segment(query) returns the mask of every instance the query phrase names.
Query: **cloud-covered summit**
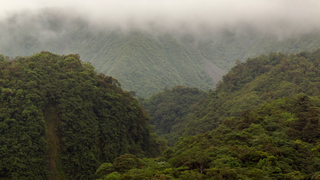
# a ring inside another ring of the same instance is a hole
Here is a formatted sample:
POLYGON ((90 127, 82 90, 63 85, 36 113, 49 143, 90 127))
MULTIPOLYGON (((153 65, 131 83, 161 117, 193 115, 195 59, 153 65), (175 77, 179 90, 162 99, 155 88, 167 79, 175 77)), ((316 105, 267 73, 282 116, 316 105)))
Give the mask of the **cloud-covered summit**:
POLYGON ((53 1, 34 0, 30 1, 24 1, 12 0, 0 8, 0 19, 2 23, 14 20, 16 24, 32 23, 37 26, 38 21, 44 21, 51 16, 43 15, 49 12, 57 17, 61 17, 63 23, 70 19, 82 19, 88 22, 95 28, 120 29, 124 31, 137 30, 141 30, 155 32, 185 32, 197 34, 212 32, 217 30, 226 29, 239 32, 248 27, 261 32, 269 32, 281 36, 292 35, 316 31, 320 29, 320 1, 312 0, 301 1, 297 0, 217 0, 213 1, 205 0, 119 0, 111 0, 101 1, 97 0, 83 1, 70 0, 66 1, 59 0, 53 1))

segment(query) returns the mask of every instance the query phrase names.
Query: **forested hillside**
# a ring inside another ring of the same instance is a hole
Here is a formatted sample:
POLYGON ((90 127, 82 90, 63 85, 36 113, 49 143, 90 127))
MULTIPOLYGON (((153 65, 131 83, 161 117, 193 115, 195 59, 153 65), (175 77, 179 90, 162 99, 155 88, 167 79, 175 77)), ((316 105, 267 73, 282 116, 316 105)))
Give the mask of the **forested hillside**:
POLYGON ((59 56, 45 51, 28 57, 8 61, 0 54, 0 160, 0 179, 92 179, 95 171, 102 162, 112 162, 117 157, 126 153, 134 154, 139 157, 149 157, 156 156, 160 153, 161 143, 151 131, 148 117, 139 105, 138 101, 127 92, 122 90, 118 81, 110 76, 96 73, 93 66, 88 63, 83 63, 78 55, 59 56))
POLYGON ((179 136, 174 136, 177 134, 171 134, 171 132, 175 132, 177 128, 177 130, 181 130, 185 125, 185 119, 187 115, 191 110, 193 106, 201 99, 203 99, 207 96, 208 92, 203 91, 197 88, 193 88, 182 86, 176 86, 171 89, 165 88, 164 91, 153 95, 147 99, 140 98, 138 99, 142 107, 151 117, 151 125, 153 125, 158 135, 168 140, 168 144, 172 147, 179 138, 179 136))
POLYGON ((141 104, 152 117, 151 123, 159 134, 167 139, 172 148, 167 148, 159 158, 144 158, 158 156, 165 146, 165 142, 152 133, 148 117, 130 93, 122 90, 118 81, 112 77, 96 73, 92 65, 81 61, 78 55, 59 56, 45 51, 29 57, 21 57, 7 61, 4 56, 0 55, 0 84, 1 88, 0 105, 0 142, 3 146, 0 150, 0 178, 13 179, 91 179, 95 178, 106 179, 225 179, 319 179, 319 130, 320 82, 319 75, 320 49, 313 52, 301 52, 297 54, 270 53, 249 59, 245 62, 237 61, 235 66, 223 78, 215 90, 209 92, 183 86, 177 86, 154 95, 147 99, 139 98, 141 104))
MULTIPOLYGON (((261 55, 254 58, 250 58, 245 62, 237 61, 235 66, 223 77, 223 81, 218 84, 216 89, 210 93, 207 97, 202 99, 198 98, 198 101, 195 105, 194 102, 189 104, 190 112, 186 112, 179 115, 179 121, 174 121, 170 120, 170 127, 175 127, 170 129, 170 136, 165 137, 171 146, 177 139, 173 140, 174 137, 178 137, 192 135, 201 134, 216 128, 225 118, 233 116, 239 116, 244 110, 259 107, 264 103, 268 101, 288 96, 291 97, 300 93, 304 93, 311 96, 315 96, 319 95, 320 81, 320 70, 318 66, 320 62, 320 49, 313 52, 301 52, 297 54, 270 53, 267 55, 261 55)), ((169 104, 159 103, 156 95, 148 99, 148 103, 141 103, 150 114, 152 118, 151 122, 157 122, 160 117, 164 119, 172 119, 167 117, 174 108, 164 111, 169 104), (156 108, 153 110, 149 109, 156 108)), ((174 97, 180 97, 185 94, 181 92, 172 97, 172 101, 180 105, 174 97)), ((157 131, 161 134, 162 128, 155 125, 157 131)), ((162 94, 168 94, 163 91, 162 94)), ((169 102, 167 99, 163 102, 169 102)))
MULTIPOLYGON (((137 91, 137 95, 147 97, 154 93, 161 91, 165 87, 171 87, 175 85, 182 85, 199 87, 208 90, 214 86, 218 81, 213 81, 205 70, 205 65, 201 56, 192 45, 192 40, 186 38, 182 39, 178 39, 171 35, 155 36, 136 32, 129 35, 121 35, 113 33, 112 38, 106 37, 98 37, 85 47, 83 49, 99 51, 90 59, 93 66, 97 67, 97 70, 116 77, 123 85, 125 89, 137 91), (104 43, 102 48, 99 42, 104 43)), ((219 80, 225 72, 221 70, 218 72, 219 80)), ((92 52, 88 52, 85 54, 92 54, 92 52)))
POLYGON ((190 135, 202 133, 213 129, 227 117, 240 115, 243 110, 258 107, 265 102, 274 99, 285 97, 291 97, 301 93, 313 96, 319 95, 320 74, 320 70, 318 65, 320 61, 320 49, 313 52, 302 52, 295 55, 294 54, 288 55, 280 53, 271 53, 267 56, 263 55, 250 59, 245 62, 237 62, 237 64, 228 74, 223 77, 223 81, 218 85, 216 90, 209 94, 207 98, 203 101, 199 102, 198 107, 194 109, 187 119, 188 123, 185 128, 183 135, 190 135))
POLYGON ((83 60, 91 62, 98 72, 102 72, 116 78, 123 84, 123 88, 127 90, 134 90, 140 96, 148 97, 152 94, 160 91, 165 87, 172 87, 176 85, 196 86, 208 90, 212 88, 226 72, 212 65, 215 70, 208 69, 215 72, 217 77, 213 80, 208 74, 205 69, 205 64, 200 54, 193 46, 193 39, 187 38, 180 39, 168 34, 166 35, 156 36, 145 33, 133 32, 128 34, 112 32, 93 32, 85 27, 79 27, 80 31, 70 30, 70 33, 51 41, 51 39, 46 42, 41 42, 37 39, 33 37, 17 39, 16 42, 10 42, 1 46, 1 53, 8 55, 29 55, 41 50, 49 50, 52 52, 63 54, 74 53, 80 54, 83 60))
POLYGON ((154 93, 160 92, 165 87, 172 87, 176 85, 185 85, 210 90, 226 72, 220 69, 210 62, 207 71, 211 71, 215 72, 215 79, 212 79, 206 71, 204 61, 200 54, 193 46, 194 39, 190 36, 185 36, 181 37, 166 33, 158 35, 142 32, 134 31, 126 33, 102 29, 91 29, 89 23, 80 19, 62 20, 62 17, 48 13, 44 13, 44 19, 38 23, 43 25, 49 35, 33 34, 40 30, 30 24, 24 24, 24 31, 20 30, 14 22, 23 17, 16 16, 7 24, 2 24, 0 40, 0 52, 6 56, 24 56, 33 54, 40 51, 48 51, 61 54, 79 54, 82 58, 82 60, 91 62, 98 72, 104 73, 116 78, 123 84, 122 88, 129 91, 134 90, 139 96, 148 97, 154 93))
POLYGON ((105 163, 97 170, 96 175, 102 179, 178 179, 186 180, 221 179, 235 180, 242 179, 246 180, 255 179, 277 180, 308 179, 316 180, 320 178, 320 153, 319 138, 320 121, 319 112, 320 100, 318 96, 314 98, 302 93, 295 96, 282 98, 265 103, 259 108, 243 111, 240 116, 227 118, 214 130, 202 135, 190 136, 180 140, 173 149, 167 149, 161 158, 151 159, 139 159, 131 155, 120 156, 112 163, 105 163))
POLYGON ((160 134, 171 127, 170 138, 180 135, 181 137, 173 148, 168 148, 161 157, 143 160, 128 154, 118 158, 112 163, 103 163, 96 172, 96 177, 103 179, 200 179, 300 179, 310 179, 315 180, 320 178, 319 154, 320 122, 319 75, 320 49, 313 52, 303 52, 288 55, 280 53, 271 53, 267 56, 263 55, 250 59, 242 63, 238 61, 236 66, 223 78, 223 82, 219 83, 218 88, 194 105, 185 106, 186 109, 191 108, 191 112, 183 111, 178 111, 186 126, 177 129, 171 128, 180 123, 167 116, 176 116, 175 107, 182 107, 187 100, 186 95, 190 98, 190 102, 199 95, 199 91, 192 96, 190 92, 195 92, 194 89, 183 87, 176 87, 154 95, 147 99, 140 99, 141 103, 151 115, 155 127, 160 134), (161 121, 169 121, 168 127, 161 126, 161 121), (174 101, 176 106, 171 108, 174 101))
POLYGON ((5 2, 0 8, 0 180, 178 180, 320 180, 320 1, 258 0, 222 0, 218 1, 198 0, 135 0, 49 1, 37 0, 27 1, 18 0, 5 2))
POLYGON ((114 77, 122 83, 122 88, 129 91, 135 91, 139 96, 148 97, 155 93, 160 92, 165 87, 171 88, 177 85, 184 85, 190 87, 198 87, 204 90, 213 89, 224 74, 234 66, 236 58, 244 62, 248 57, 252 58, 261 54, 266 55, 270 52, 295 53, 306 50, 311 51, 320 47, 320 36, 318 32, 281 37, 271 34, 258 32, 248 26, 241 32, 227 29, 198 35, 185 33, 162 32, 154 33, 135 30, 123 32, 102 27, 93 28, 90 23, 80 18, 66 18, 62 15, 49 10, 42 13, 40 18, 31 16, 27 17, 40 24, 36 26, 24 20, 23 14, 17 14, 0 23, 0 52, 6 56, 23 56, 30 55, 44 50, 60 54, 79 54, 83 60, 91 62, 97 71, 114 77))

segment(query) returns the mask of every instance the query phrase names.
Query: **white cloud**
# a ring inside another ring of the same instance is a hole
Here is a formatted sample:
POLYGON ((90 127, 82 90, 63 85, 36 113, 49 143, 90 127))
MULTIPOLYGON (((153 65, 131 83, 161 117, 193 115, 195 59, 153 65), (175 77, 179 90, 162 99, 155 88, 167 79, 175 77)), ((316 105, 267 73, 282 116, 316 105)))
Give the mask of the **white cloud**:
POLYGON ((228 28, 234 30, 238 30, 244 24, 263 32, 270 32, 278 34, 291 34, 314 31, 320 29, 320 1, 316 0, 212 0, 89 0, 85 1, 67 0, 57 0, 53 1, 43 0, 31 0, 27 1, 15 0, 0 0, 0 4, 5 4, 5 6, 0 6, 0 14, 3 19, 14 14, 22 11, 35 14, 36 17, 40 18, 44 12, 42 8, 58 8, 60 13, 64 18, 73 17, 80 17, 86 19, 94 25, 101 27, 119 27, 123 30, 137 29, 155 31, 189 31, 196 32, 211 31, 222 28, 228 28))

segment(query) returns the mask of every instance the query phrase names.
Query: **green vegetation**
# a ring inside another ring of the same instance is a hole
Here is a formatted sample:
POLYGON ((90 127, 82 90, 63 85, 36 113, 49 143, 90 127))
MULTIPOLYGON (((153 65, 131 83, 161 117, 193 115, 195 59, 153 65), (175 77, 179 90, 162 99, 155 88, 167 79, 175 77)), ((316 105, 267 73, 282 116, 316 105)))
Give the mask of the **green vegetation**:
MULTIPOLYGON (((141 103, 152 116, 152 120, 158 132, 164 135, 170 130, 170 136, 181 134, 183 138, 179 139, 175 146, 164 151, 163 156, 152 159, 140 159, 130 155, 122 156, 112 164, 103 164, 96 172, 96 177, 102 179, 179 179, 183 180, 192 179, 307 179, 319 179, 320 169, 319 163, 320 125, 320 101, 319 82, 320 70, 318 66, 320 59, 320 49, 311 53, 305 52, 288 55, 280 53, 271 53, 267 56, 262 55, 242 63, 238 60, 236 66, 228 73, 218 85, 217 89, 194 105, 185 106, 186 109, 190 108, 192 112, 184 111, 179 111, 185 125, 175 129, 174 126, 182 122, 171 121, 175 118, 166 118, 167 114, 176 117, 175 107, 186 105, 181 100, 186 91, 191 93, 193 89, 179 86, 154 95, 147 99, 140 99, 141 103), (117 161, 126 162, 121 164, 131 164, 120 169, 117 161), (161 126, 161 121, 169 121, 161 126)), ((194 96, 188 96, 190 101, 194 101, 198 94, 194 96)))
MULTIPOLYGON (((83 63, 78 55, 57 55, 47 52, 39 53, 29 57, 16 57, 0 56, 0 179, 192 179, 320 179, 320 143, 319 139, 320 89, 320 49, 313 52, 301 52, 297 54, 271 53, 266 55, 267 51, 294 53, 303 49, 314 49, 319 47, 319 34, 313 34, 279 40, 269 35, 261 36, 257 34, 236 34, 226 31, 221 38, 214 41, 210 38, 171 35, 167 34, 152 35, 133 32, 126 34, 111 32, 90 32, 84 24, 78 31, 71 30, 65 40, 65 46, 58 46, 59 37, 49 45, 32 38, 22 39, 16 38, 19 43, 9 41, 8 45, 19 44, 13 48, 4 48, 4 52, 13 53, 19 46, 32 47, 32 51, 45 44, 57 51, 62 48, 64 52, 73 51, 83 53, 83 58, 92 62, 93 66, 89 63, 83 63), (213 91, 206 92, 199 89, 209 90, 215 82, 210 79, 204 65, 208 60, 224 69, 231 69, 213 91), (112 77, 96 73, 94 67, 119 79, 128 92, 122 90, 118 81, 112 77), (167 140, 170 147, 166 149, 165 141, 157 137, 156 133, 167 140), (257 53, 263 54, 243 62, 244 58, 253 56, 257 53), (234 68, 229 64, 237 58, 234 68), (144 111, 133 96, 137 96, 144 111), (150 95, 165 88, 164 92, 150 95), (199 88, 191 88, 186 86, 196 86, 199 88), (156 132, 152 134, 152 125, 156 132)), ((21 55, 29 54, 26 49, 21 55)))
POLYGON ((138 159, 132 155, 123 155, 116 159, 113 164, 102 164, 95 174, 102 179, 131 179, 135 180, 142 179, 170 179, 191 180, 195 179, 199 180, 204 179, 228 179, 232 180, 243 179, 289 179, 319 179, 320 163, 320 143, 319 139, 320 119, 320 97, 313 98, 303 94, 299 94, 296 96, 283 98, 265 103, 259 108, 245 111, 239 116, 225 119, 222 124, 216 129, 203 135, 191 136, 181 139, 173 149, 168 149, 164 152, 163 157, 154 159, 138 159))
POLYGON ((173 146, 175 142, 179 139, 179 136, 174 136, 174 134, 171 134, 171 131, 175 132, 175 129, 179 130, 185 126, 185 119, 187 115, 191 110, 194 104, 200 100, 198 99, 203 99, 207 96, 207 92, 201 90, 197 88, 191 88, 183 86, 176 86, 171 89, 165 88, 164 92, 161 92, 153 95, 147 99, 140 98, 139 101, 142 107, 151 117, 151 123, 156 130, 157 134, 164 138, 168 140, 169 146, 173 146))
POLYGON ((259 107, 266 102, 288 96, 291 97, 300 93, 304 93, 311 96, 320 95, 319 89, 320 87, 320 70, 318 66, 320 62, 320 49, 313 52, 303 52, 296 54, 287 55, 282 53, 269 53, 268 56, 262 55, 254 58, 250 58, 245 62, 237 61, 235 66, 223 77, 223 81, 217 84, 217 88, 206 97, 199 91, 196 93, 192 92, 187 95, 185 93, 193 88, 185 88, 177 87, 154 95, 147 99, 140 99, 140 102, 143 107, 151 116, 151 121, 159 135, 168 140, 169 145, 173 146, 181 136, 185 137, 191 135, 202 134, 216 128, 226 118, 233 116, 238 116, 245 110, 259 107))
POLYGON ((149 118, 139 105, 138 101, 132 97, 129 93, 122 90, 118 81, 112 77, 101 74, 97 75, 92 65, 81 61, 79 55, 60 56, 47 52, 42 52, 26 58, 20 58, 8 61, 0 54, 0 145, 0 178, 19 179, 91 179, 96 170, 102 162, 112 162, 117 157, 126 153, 134 154, 139 157, 151 157, 160 154, 161 141, 157 139, 155 134, 151 134, 149 118))
POLYGON ((245 110, 259 107, 264 103, 268 101, 284 97, 290 97, 295 96, 300 93, 304 93, 311 96, 320 95, 319 89, 320 87, 320 70, 318 65, 320 61, 320 49, 311 53, 307 52, 302 52, 295 55, 294 54, 288 55, 280 53, 271 53, 267 56, 263 55, 248 60, 242 63, 238 61, 235 67, 223 77, 223 82, 219 83, 215 91, 209 94, 205 100, 199 102, 197 106, 186 118, 186 125, 181 135, 187 136, 190 135, 201 134, 216 128, 225 118, 233 116, 238 116, 245 110))

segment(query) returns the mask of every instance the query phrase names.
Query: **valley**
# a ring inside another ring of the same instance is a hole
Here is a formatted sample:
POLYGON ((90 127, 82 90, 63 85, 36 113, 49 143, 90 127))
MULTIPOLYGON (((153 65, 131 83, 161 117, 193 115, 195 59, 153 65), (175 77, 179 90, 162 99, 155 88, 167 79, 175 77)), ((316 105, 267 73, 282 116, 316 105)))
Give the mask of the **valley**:
POLYGON ((148 1, 138 0, 134 2, 125 0, 109 1, 76 2, 72 0, 45 2, 34 0, 30 2, 21 2, 10 6, 10 2, 0 8, 0 180, 31 179, 69 180, 73 179, 106 180, 192 180, 222 179, 235 180, 320 180, 320 48, 319 3, 315 1, 246 1, 181 1, 148 1))

